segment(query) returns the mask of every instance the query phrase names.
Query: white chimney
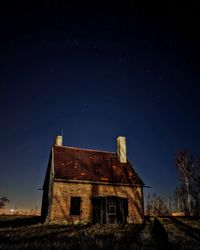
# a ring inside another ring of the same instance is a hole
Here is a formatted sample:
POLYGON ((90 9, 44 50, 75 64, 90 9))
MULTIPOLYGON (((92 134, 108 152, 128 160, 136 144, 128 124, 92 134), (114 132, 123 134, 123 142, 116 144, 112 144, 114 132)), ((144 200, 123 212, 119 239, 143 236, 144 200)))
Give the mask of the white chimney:
POLYGON ((63 137, 61 135, 57 135, 55 138, 54 143, 55 146, 62 146, 63 137))
POLYGON ((117 151, 118 159, 121 163, 125 163, 127 162, 126 151, 126 137, 120 136, 117 139, 117 151))

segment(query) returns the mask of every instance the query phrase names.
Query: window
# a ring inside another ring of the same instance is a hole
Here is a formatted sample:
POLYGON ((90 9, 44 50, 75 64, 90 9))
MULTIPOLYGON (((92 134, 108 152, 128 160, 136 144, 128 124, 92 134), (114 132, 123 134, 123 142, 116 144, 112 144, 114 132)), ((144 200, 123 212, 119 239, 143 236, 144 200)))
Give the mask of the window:
POLYGON ((81 198, 79 197, 71 197, 71 202, 70 211, 70 215, 80 215, 81 209, 80 211, 81 203, 81 198))
POLYGON ((112 201, 109 201, 108 204, 108 214, 110 214, 111 216, 111 214, 115 215, 116 213, 116 202, 112 201))

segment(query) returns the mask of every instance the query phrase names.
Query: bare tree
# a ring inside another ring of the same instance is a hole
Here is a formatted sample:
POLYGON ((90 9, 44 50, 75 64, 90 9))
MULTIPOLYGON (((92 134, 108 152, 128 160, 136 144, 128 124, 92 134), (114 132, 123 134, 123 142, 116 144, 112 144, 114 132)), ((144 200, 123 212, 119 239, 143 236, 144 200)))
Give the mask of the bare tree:
POLYGON ((166 194, 164 198, 163 199, 163 203, 164 201, 166 208, 167 206, 168 215, 171 215, 172 209, 174 204, 174 200, 172 196, 170 194, 166 194))
POLYGON ((193 166, 192 173, 192 187, 193 203, 193 210, 195 215, 200 216, 200 159, 195 159, 193 166))
POLYGON ((175 196, 174 197, 177 205, 177 209, 180 211, 186 212, 186 213, 200 216, 200 160, 198 157, 194 157, 189 151, 183 150, 176 153, 176 166, 178 170, 179 176, 181 182, 179 186, 177 188, 175 192, 175 196))
POLYGON ((168 215, 168 210, 167 206, 164 201, 163 199, 156 195, 156 193, 151 194, 149 193, 147 197, 146 212, 147 215, 152 216, 157 216, 168 215))
POLYGON ((6 198, 8 197, 2 196, 4 197, 0 197, 0 208, 4 208, 2 207, 6 206, 4 205, 10 201, 6 198))
POLYGON ((174 197, 175 207, 178 212, 187 212, 187 194, 185 189, 185 185, 184 185, 181 183, 176 189, 174 193, 174 197))
POLYGON ((184 189, 185 189, 186 195, 186 212, 190 214, 191 214, 192 210, 191 196, 192 190, 191 192, 192 176, 193 166, 195 161, 193 156, 190 152, 186 150, 182 150, 182 151, 177 152, 176 157, 176 166, 178 170, 180 179, 184 189))

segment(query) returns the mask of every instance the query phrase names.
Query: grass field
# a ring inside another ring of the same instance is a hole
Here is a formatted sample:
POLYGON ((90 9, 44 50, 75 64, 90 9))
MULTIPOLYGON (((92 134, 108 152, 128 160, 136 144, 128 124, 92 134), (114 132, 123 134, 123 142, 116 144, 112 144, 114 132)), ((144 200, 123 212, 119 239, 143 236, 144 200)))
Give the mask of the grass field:
POLYGON ((0 216, 0 249, 65 249, 76 250, 80 249, 84 250, 89 249, 107 249, 111 250, 152 249, 177 249, 200 249, 200 219, 190 218, 175 218, 171 217, 149 218, 145 218, 145 221, 143 225, 81 225, 71 226, 63 224, 40 224, 40 217, 28 217, 0 216))

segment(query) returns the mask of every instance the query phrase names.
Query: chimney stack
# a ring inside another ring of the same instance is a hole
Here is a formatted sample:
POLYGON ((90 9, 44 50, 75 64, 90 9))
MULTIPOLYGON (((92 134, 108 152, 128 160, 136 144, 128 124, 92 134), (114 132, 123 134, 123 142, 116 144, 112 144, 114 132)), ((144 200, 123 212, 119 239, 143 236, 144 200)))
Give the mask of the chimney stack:
POLYGON ((118 160, 122 163, 127 163, 126 150, 126 137, 120 136, 117 139, 117 152, 118 160))
POLYGON ((63 137, 61 135, 57 135, 56 137, 55 135, 54 145, 57 146, 62 146, 63 137))

